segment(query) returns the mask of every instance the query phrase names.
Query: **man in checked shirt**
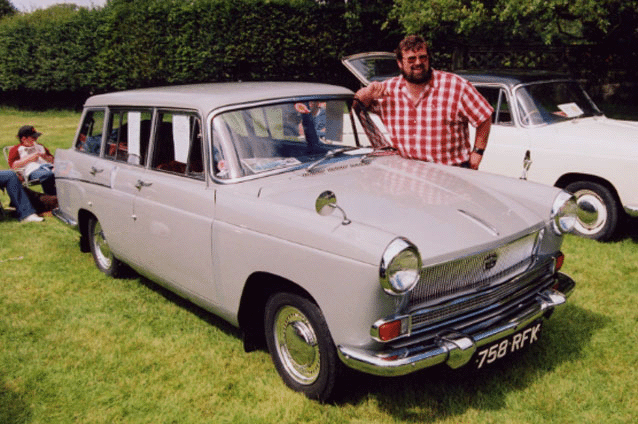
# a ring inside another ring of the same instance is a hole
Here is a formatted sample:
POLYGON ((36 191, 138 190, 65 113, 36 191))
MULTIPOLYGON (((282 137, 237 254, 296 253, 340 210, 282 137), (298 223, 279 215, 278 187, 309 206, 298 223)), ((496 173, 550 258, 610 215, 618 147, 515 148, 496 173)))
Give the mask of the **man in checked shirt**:
POLYGON ((356 92, 356 98, 373 112, 379 115, 390 133, 392 146, 404 157, 449 165, 478 169, 487 145, 493 109, 490 105, 468 81, 454 74, 432 69, 429 63, 428 45, 421 36, 411 35, 403 39, 396 50, 397 60, 401 75, 382 82, 376 81, 356 92), (477 128, 473 150, 470 143, 468 122, 477 128))

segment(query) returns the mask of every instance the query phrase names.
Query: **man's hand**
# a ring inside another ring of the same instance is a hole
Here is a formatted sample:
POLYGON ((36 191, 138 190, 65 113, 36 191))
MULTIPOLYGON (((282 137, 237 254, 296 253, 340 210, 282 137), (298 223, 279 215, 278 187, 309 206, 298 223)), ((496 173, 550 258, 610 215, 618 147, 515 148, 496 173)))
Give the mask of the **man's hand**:
POLYGON ((469 160, 470 164, 470 168, 474 170, 478 170, 481 161, 483 157, 484 156, 476 152, 472 152, 470 155, 470 159, 469 160))
POLYGON ((366 87, 364 87, 357 91, 355 97, 358 99, 367 107, 372 103, 372 101, 383 97, 387 95, 385 87, 381 82, 375 81, 370 84, 366 87))

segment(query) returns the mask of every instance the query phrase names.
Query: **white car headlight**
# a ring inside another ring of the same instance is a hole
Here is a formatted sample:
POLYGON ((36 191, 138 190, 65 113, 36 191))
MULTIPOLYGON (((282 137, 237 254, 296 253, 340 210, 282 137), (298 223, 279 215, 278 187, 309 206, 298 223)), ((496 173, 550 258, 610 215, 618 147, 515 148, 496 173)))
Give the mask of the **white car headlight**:
POLYGON ((552 227, 555 233, 559 235, 566 233, 572 230, 578 217, 579 208, 576 201, 575 197, 571 194, 565 191, 561 191, 555 198, 550 216, 552 227))
POLYGON ((381 285, 385 292, 392 295, 402 295, 413 289, 419 280, 422 263, 420 255, 416 246, 404 238, 395 238, 388 246, 383 253, 380 266, 380 279, 381 285))

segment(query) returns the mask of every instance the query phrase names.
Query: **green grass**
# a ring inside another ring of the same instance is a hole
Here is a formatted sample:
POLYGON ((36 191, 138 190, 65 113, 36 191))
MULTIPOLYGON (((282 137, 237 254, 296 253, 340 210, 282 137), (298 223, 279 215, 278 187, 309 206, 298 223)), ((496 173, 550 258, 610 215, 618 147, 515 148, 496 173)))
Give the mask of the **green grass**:
MULTIPOLYGON (((0 223, 0 423, 366 423, 634 423, 638 418, 638 356, 634 347, 638 344, 638 231, 634 225, 617 241, 605 244, 568 236, 563 247, 567 257, 564 270, 577 281, 576 291, 566 306, 556 312, 543 329, 540 342, 497 365, 480 372, 439 368, 404 377, 387 379, 355 374, 346 383, 342 402, 322 406, 286 388, 278 376, 266 352, 244 353, 239 333, 224 322, 142 278, 110 279, 96 270, 90 254, 80 253, 77 234, 51 217, 41 224, 22 224, 10 218, 0 223)), ((70 146, 78 116, 74 113, 30 114, 0 109, 0 144, 11 143, 21 123, 31 123, 45 134, 41 141, 53 148, 70 146)))

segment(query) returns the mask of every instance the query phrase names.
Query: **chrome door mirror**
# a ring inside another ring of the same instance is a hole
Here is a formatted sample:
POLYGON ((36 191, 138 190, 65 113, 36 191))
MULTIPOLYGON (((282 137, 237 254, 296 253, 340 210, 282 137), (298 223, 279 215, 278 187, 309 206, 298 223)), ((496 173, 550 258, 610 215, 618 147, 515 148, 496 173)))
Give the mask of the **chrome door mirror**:
POLYGON ((316 200, 315 207, 317 213, 322 216, 327 216, 331 214, 336 208, 343 214, 343 218, 342 225, 347 225, 352 222, 348 219, 344 210, 335 203, 337 203, 336 196, 333 192, 328 190, 321 193, 316 200))

